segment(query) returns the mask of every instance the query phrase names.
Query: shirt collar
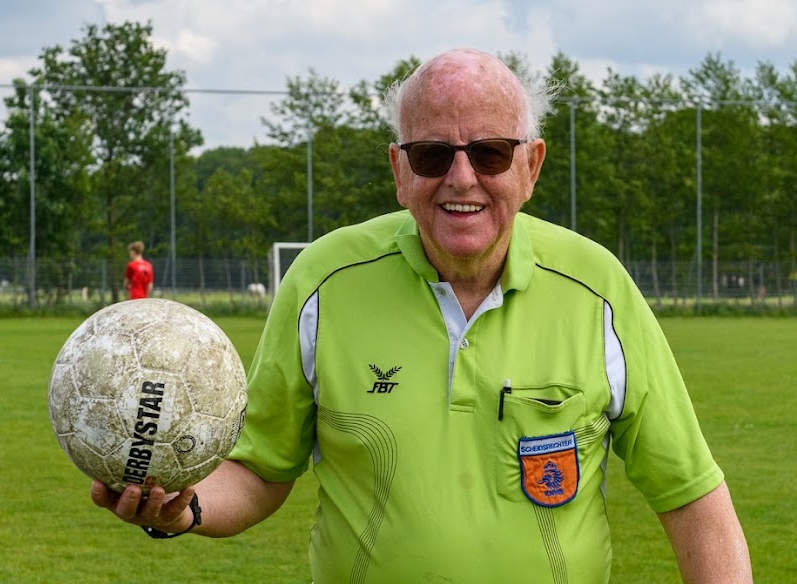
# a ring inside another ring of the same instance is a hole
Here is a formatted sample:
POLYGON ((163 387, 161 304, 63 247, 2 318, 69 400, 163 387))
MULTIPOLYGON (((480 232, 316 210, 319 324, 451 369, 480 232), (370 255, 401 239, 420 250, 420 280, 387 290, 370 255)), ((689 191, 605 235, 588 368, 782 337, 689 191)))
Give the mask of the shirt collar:
POLYGON ((529 229, 530 224, 524 214, 518 213, 514 218, 512 236, 510 242, 506 264, 500 282, 504 292, 514 289, 523 291, 527 289, 531 281, 536 264, 529 229))
POLYGON ((436 270, 428 260, 422 245, 417 224, 411 215, 408 212, 407 215, 394 236, 401 253, 416 273, 430 283, 435 283, 439 282, 439 276, 436 270))
MULTIPOLYGON (((500 280, 501 287, 504 292, 512 289, 525 290, 529 285, 532 277, 535 264, 531 240, 527 224, 519 213, 514 220, 506 265, 500 280)), ((401 252, 414 271, 427 281, 433 283, 439 282, 439 276, 436 270, 427 259, 421 242, 417 224, 412 216, 408 212, 406 217, 395 234, 395 239, 401 252)))

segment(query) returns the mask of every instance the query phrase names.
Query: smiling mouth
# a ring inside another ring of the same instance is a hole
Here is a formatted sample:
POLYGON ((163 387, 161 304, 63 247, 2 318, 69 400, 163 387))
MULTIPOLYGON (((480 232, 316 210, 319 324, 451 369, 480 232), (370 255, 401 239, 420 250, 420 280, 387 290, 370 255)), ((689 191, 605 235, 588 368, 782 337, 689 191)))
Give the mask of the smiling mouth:
POLYGON ((481 211, 485 207, 478 205, 467 205, 446 203, 441 206, 447 211, 457 212, 464 213, 472 213, 481 211))

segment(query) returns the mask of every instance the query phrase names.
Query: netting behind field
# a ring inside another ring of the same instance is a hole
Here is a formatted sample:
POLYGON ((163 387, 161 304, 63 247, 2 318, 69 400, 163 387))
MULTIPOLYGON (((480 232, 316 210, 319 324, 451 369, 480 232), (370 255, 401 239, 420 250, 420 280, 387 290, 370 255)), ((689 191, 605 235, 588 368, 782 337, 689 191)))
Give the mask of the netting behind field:
MULTIPOLYGON (((264 282, 268 282, 270 270, 267 259, 217 259, 179 258, 173 263, 167 258, 146 256, 154 268, 154 281, 153 296, 187 300, 193 302, 266 303, 268 290, 264 282)), ((69 304, 111 302, 112 288, 116 288, 123 300, 126 296, 123 286, 124 262, 113 265, 106 259, 62 259, 40 258, 35 262, 36 278, 36 296, 39 302, 49 305, 60 303, 69 304)), ((29 297, 29 260, 25 258, 0 258, 0 302, 24 304, 29 297)))
MULTIPOLYGON (((625 265, 636 284, 652 304, 692 304, 699 298, 705 301, 744 303, 777 303, 789 306, 797 306, 797 272, 790 262, 721 262, 716 269, 716 278, 711 263, 705 265, 698 287, 698 271, 694 262, 655 262, 636 260, 625 265)), ((155 296, 187 300, 192 302, 239 303, 267 306, 290 265, 307 244, 303 243, 274 244, 267 260, 177 258, 173 270, 167 258, 150 257, 155 273, 155 296)), ((123 280, 123 264, 112 270, 107 260, 93 259, 60 260, 39 258, 36 262, 38 301, 46 305, 109 302, 113 280, 124 299, 123 280)), ((26 304, 28 297, 28 258, 0 258, 0 303, 26 304)))

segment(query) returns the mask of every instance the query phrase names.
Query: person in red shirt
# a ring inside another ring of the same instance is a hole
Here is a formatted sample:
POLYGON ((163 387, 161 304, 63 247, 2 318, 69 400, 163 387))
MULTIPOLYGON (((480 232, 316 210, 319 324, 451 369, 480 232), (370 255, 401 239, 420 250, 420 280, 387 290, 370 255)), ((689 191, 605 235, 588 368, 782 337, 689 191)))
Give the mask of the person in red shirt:
POLYGON ((147 298, 152 291, 154 278, 153 265, 142 257, 145 246, 142 241, 135 241, 128 245, 130 261, 127 265, 125 272, 124 286, 128 291, 130 299, 134 299, 147 298))

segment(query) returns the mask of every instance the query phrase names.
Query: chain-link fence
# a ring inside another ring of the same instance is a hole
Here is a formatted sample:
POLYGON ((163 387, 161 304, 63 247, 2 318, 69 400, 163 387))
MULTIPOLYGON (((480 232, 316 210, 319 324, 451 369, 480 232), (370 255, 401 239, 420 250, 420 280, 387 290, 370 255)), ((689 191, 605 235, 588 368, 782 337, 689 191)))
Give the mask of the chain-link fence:
POLYGON ((797 308, 797 271, 791 271, 788 262, 720 262, 716 266, 710 265, 702 274, 702 279, 698 287, 698 270, 695 262, 667 262, 633 261, 626 267, 643 294, 652 305, 659 308, 669 306, 691 306, 702 303, 711 303, 743 305, 760 305, 797 308))
MULTIPOLYGON (((797 167, 793 153, 797 138, 797 104, 791 101, 602 100, 597 97, 559 99, 558 113, 547 121, 545 134, 549 153, 532 202, 534 214, 578 231, 610 248, 624 262, 647 297, 656 304, 713 301, 787 302, 794 296, 797 255, 797 195, 794 190, 797 167), (652 262, 634 259, 663 253, 654 250, 670 250, 668 261, 652 262), (740 260, 713 265, 707 257, 740 260), (652 110, 648 118, 640 117, 640 108, 652 110), (742 155, 755 150, 754 160, 742 155)), ((218 243, 212 251, 191 243, 196 227, 189 221, 185 193, 193 189, 210 199, 237 186, 231 179, 210 189, 207 181, 217 167, 237 173, 240 159, 227 159, 223 147, 216 158, 181 174, 175 170, 174 126, 169 124, 169 145, 139 177, 126 211, 138 215, 125 228, 132 238, 144 240, 156 270, 156 293, 173 297, 185 292, 205 298, 250 302, 249 284, 269 285, 268 260, 217 259, 219 255, 256 253, 277 241, 314 237, 313 221, 336 227, 326 215, 340 215, 337 168, 356 175, 350 161, 339 162, 331 148, 302 135, 291 175, 305 179, 271 185, 267 179, 280 168, 272 161, 253 172, 266 185, 254 197, 284 196, 274 208, 291 210, 283 216, 293 223, 292 233, 279 232, 287 222, 274 219, 273 239, 236 248, 227 223, 205 237, 218 243), (206 253, 217 257, 203 261, 182 256, 206 253)), ((62 152, 46 117, 35 106, 56 90, 86 95, 95 92, 157 92, 163 88, 53 87, 23 87, 14 134, 16 159, 0 178, 5 194, 0 192, 0 230, 15 231, 7 240, 8 255, 23 256, 0 260, 0 299, 29 305, 83 302, 85 297, 103 302, 119 287, 120 267, 83 259, 67 262, 48 258, 42 244, 56 231, 76 234, 79 258, 102 253, 105 226, 91 230, 63 210, 78 206, 65 193, 70 184, 62 184, 63 171, 47 173, 48 169, 82 167, 62 152)), ((195 126, 198 116, 211 122, 200 128, 207 149, 228 146, 245 149, 267 139, 263 121, 287 92, 186 89, 192 105, 184 121, 195 126), (222 111, 233 117, 217 123, 222 111)), ((388 168, 384 149, 372 149, 380 167, 388 168)), ((0 84, 0 97, 9 98, 16 93, 12 86, 0 84)), ((126 241, 114 241, 117 254, 126 241)), ((395 198, 380 192, 379 201, 395 198)))
MULTIPOLYGON (((267 260, 217 259, 177 259, 176 269, 172 272, 169 258, 149 258, 155 274, 153 296, 182 300, 194 304, 230 304, 266 307, 269 299, 269 268, 267 260)), ((37 274, 36 304, 42 306, 68 305, 72 306, 106 304, 112 301, 113 274, 123 275, 123 265, 113 271, 107 260, 61 260, 37 259, 35 267, 37 274)), ((27 305, 29 301, 27 281, 29 265, 27 258, 0 258, 0 303, 27 305)), ((121 299, 127 298, 120 279, 115 283, 121 299)))
MULTIPOLYGON (((697 271, 695 263, 634 261, 626 267, 639 288, 654 307, 693 307, 697 302, 752 306, 763 305, 788 309, 797 308, 797 272, 789 272, 786 263, 760 262, 725 262, 718 264, 716 283, 714 287, 713 269, 703 275, 704 298, 697 298, 697 271)), ((266 259, 257 261, 240 259, 214 260, 191 258, 178 258, 176 281, 172 287, 169 259, 150 258, 155 272, 154 296, 183 300, 198 304, 222 304, 267 307, 271 296, 271 265, 266 259)), ((38 274, 37 300, 40 305, 91 305, 108 303, 111 299, 111 272, 107 261, 82 259, 73 261, 38 260, 36 267, 38 274)), ((28 301, 27 282, 28 258, 0 258, 0 303, 25 305, 28 301)))

